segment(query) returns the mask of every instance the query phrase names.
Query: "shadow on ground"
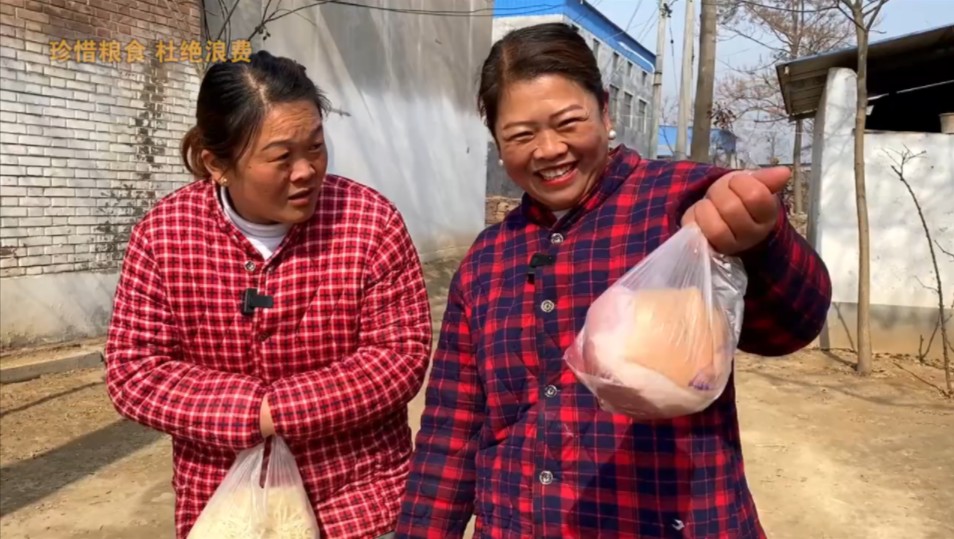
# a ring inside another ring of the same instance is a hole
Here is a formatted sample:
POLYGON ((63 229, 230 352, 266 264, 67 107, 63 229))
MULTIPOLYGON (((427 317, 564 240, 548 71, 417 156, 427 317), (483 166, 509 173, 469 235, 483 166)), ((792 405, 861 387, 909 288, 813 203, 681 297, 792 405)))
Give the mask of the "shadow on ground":
POLYGON ((43 397, 21 406, 0 411, 0 417, 24 411, 29 409, 67 396, 71 394, 85 390, 89 388, 102 385, 100 381, 91 383, 76 387, 43 397))
POLYGON ((4 516, 34 503, 81 479, 94 474, 102 468, 128 456, 134 452, 159 440, 163 434, 124 420, 120 420, 30 459, 20 461, 0 469, 0 480, 4 484, 0 494, 0 516, 4 516))

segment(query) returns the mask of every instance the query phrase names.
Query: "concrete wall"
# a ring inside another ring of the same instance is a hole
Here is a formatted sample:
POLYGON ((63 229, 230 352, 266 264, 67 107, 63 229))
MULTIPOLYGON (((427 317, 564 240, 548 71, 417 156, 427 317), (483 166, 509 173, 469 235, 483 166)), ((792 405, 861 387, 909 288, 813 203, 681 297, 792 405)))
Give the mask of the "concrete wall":
MULTIPOLYGON (((296 12, 267 26, 271 36, 263 44, 272 53, 291 57, 305 65, 311 77, 328 95, 335 109, 326 123, 331 172, 341 174, 378 189, 399 207, 424 260, 464 253, 483 226, 485 185, 487 172, 487 135, 475 107, 476 85, 475 76, 490 47, 491 17, 425 16, 342 5, 326 4, 296 12)), ((427 9, 465 11, 487 7, 482 0, 435 0, 427 2, 427 9)), ((393 2, 377 0, 368 4, 393 7, 393 2)))
POLYGON ((101 335, 108 321, 116 279, 130 227, 160 197, 189 180, 178 159, 179 138, 192 123, 194 97, 198 89, 200 67, 187 61, 160 61, 156 56, 157 39, 174 46, 178 58, 182 43, 201 39, 199 4, 189 0, 116 0, 112 2, 65 2, 58 0, 4 0, 0 7, 0 271, 0 349, 101 335), (50 41, 64 40, 69 49, 63 59, 51 57, 50 41), (129 59, 126 49, 134 40, 144 46, 144 60, 129 59), (103 57, 102 47, 119 46, 120 58, 103 57), (91 48, 91 59, 75 53, 91 48))
POLYGON ((523 190, 514 183, 509 176, 503 166, 499 164, 499 155, 496 147, 493 141, 487 142, 487 178, 486 193, 488 197, 493 197, 520 198, 524 194, 523 190))
MULTIPOLYGON (((892 167, 898 167, 904 150, 919 155, 904 166, 904 174, 922 207, 924 217, 933 238, 943 249, 954 253, 954 158, 954 135, 901 132, 868 132, 865 136, 866 189, 870 228, 872 336, 874 350, 882 352, 917 353, 921 335, 927 340, 938 320, 938 301, 936 293, 928 288, 935 286, 933 267, 925 234, 912 198, 892 167)), ((833 69, 829 73, 826 89, 815 122, 812 184, 810 188, 812 215, 809 237, 829 267, 833 280, 833 307, 821 345, 828 347, 854 347, 855 338, 858 279, 858 241, 853 164, 853 130, 855 118, 855 73, 847 69, 833 69)), ((945 288, 945 305, 949 307, 954 299, 954 258, 936 249, 941 281, 945 288)), ((936 337, 930 356, 939 357, 942 350, 936 337)), ((954 323, 948 321, 950 334, 954 334, 954 323)))

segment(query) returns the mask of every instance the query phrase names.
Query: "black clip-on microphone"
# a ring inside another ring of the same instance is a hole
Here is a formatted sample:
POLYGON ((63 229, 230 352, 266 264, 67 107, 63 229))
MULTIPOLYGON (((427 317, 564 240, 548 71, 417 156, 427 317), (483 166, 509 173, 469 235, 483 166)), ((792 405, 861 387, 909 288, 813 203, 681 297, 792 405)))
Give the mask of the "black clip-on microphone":
POLYGON ((532 282, 538 270, 545 266, 552 265, 555 261, 555 257, 547 254, 538 252, 533 254, 528 264, 527 275, 528 279, 532 282))
POLYGON ((242 296, 241 313, 246 316, 252 316, 255 308, 271 308, 275 305, 272 297, 267 295, 259 295, 256 288, 249 288, 244 291, 242 296))

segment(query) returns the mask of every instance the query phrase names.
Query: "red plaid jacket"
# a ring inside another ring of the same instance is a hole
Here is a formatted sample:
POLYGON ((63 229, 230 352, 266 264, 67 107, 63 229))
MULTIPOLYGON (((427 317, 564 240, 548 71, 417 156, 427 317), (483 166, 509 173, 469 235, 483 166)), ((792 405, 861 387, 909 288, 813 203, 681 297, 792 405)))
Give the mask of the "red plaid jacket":
POLYGON ((195 182, 161 201, 132 231, 118 287, 106 350, 108 392, 121 415, 173 436, 177 538, 184 538, 234 460, 237 451, 263 442, 259 428, 260 405, 268 394, 278 434, 290 442, 325 538, 369 538, 392 532, 412 448, 406 405, 422 387, 430 351, 431 331, 429 306, 417 252, 395 207, 371 189, 337 176, 327 177, 314 218, 293 228, 268 262, 224 216, 210 182, 195 182), (245 317, 240 311, 240 294, 252 287, 274 298, 274 306, 245 317))
MULTIPOLYGON (((733 380, 716 403, 698 414, 666 421, 639 422, 601 410, 593 395, 576 380, 561 358, 583 324, 588 307, 599 294, 677 230, 683 213, 725 170, 695 163, 642 160, 633 150, 616 149, 600 184, 581 206, 556 222, 553 214, 525 197, 522 206, 478 238, 453 279, 439 343, 426 393, 426 406, 398 528, 398 539, 460 538, 472 513, 476 513, 476 538, 753 539, 765 537, 744 474, 733 380), (554 263, 528 273, 528 262, 535 252, 554 256, 554 263)), ((740 348, 760 355, 782 355, 806 346, 821 330, 830 301, 830 279, 821 260, 787 222, 783 212, 770 238, 743 257, 750 278, 740 348)))

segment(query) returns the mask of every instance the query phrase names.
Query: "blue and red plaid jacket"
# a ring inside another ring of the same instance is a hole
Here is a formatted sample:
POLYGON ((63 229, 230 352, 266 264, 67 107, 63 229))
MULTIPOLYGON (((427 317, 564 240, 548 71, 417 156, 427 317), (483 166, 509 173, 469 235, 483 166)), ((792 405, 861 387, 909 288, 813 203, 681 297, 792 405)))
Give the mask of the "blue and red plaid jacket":
MULTIPOLYGON (((695 163, 642 160, 636 152, 621 147, 614 151, 601 183, 583 204, 557 221, 552 213, 525 197, 520 208, 479 236, 453 279, 426 396, 426 406, 397 533, 399 538, 431 539, 461 537, 472 514, 476 514, 476 538, 609 538, 752 539, 765 537, 745 478, 733 379, 717 402, 699 414, 647 424, 602 411, 593 395, 576 380, 561 358, 583 324, 588 306, 602 291, 677 231, 682 213, 728 170, 695 163), (555 256, 555 262, 528 274, 528 262, 536 252, 555 256)), ((766 241, 742 257, 750 277, 740 350, 768 356, 785 355, 806 346, 821 330, 830 302, 830 280, 823 262, 781 214, 778 225, 766 241)))

